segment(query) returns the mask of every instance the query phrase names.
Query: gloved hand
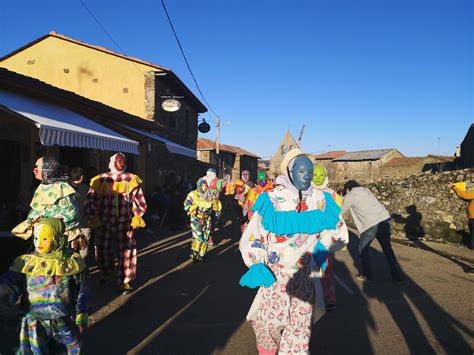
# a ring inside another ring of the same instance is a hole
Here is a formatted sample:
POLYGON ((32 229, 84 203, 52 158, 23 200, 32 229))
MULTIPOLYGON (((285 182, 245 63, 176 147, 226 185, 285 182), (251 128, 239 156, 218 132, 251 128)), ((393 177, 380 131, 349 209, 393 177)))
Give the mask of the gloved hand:
POLYGON ((78 313, 76 316, 76 324, 78 325, 80 334, 82 334, 88 326, 88 313, 84 312, 82 313, 78 313))

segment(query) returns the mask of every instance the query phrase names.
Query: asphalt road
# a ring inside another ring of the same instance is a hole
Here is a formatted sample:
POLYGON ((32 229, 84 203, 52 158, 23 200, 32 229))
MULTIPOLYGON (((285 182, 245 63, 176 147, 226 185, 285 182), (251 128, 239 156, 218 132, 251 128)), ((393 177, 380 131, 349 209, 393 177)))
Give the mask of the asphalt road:
MULTIPOLYGON (((215 238, 219 244, 209 252, 207 262, 193 265, 188 259, 190 234, 186 232, 168 237, 144 233, 139 236, 139 261, 135 292, 127 296, 119 296, 114 284, 98 287, 98 272, 93 268, 92 286, 94 312, 91 318, 91 325, 84 337, 85 352, 92 354, 257 354, 254 333, 245 316, 256 292, 239 286, 237 282, 246 269, 241 260, 238 245, 239 232, 231 225, 216 233, 215 238)), ((372 258, 375 280, 364 283, 354 278, 359 261, 356 254, 357 238, 352 234, 349 249, 336 254, 337 298, 337 310, 327 314, 314 326, 311 347, 311 354, 472 354, 474 346, 474 318, 473 314, 474 274, 464 273, 465 267, 457 262, 430 252, 395 244, 394 249, 405 274, 404 283, 399 285, 391 283, 387 264, 377 242, 373 242, 372 258)), ((3 308, 0 312, 0 354, 6 354, 16 340, 13 310, 8 313, 3 308)))

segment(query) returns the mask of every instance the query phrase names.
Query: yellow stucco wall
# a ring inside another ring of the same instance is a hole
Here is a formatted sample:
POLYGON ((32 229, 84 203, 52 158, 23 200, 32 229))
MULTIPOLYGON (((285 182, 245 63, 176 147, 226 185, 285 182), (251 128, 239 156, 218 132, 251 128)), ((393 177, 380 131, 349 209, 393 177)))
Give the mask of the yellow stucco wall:
POLYGON ((49 37, 0 62, 0 66, 12 71, 41 80, 47 83, 135 115, 146 118, 145 109, 145 73, 152 71, 161 71, 154 67, 134 62, 75 43, 55 37, 49 37), (127 93, 123 92, 126 87, 127 93), (65 70, 70 70, 66 74, 65 70))

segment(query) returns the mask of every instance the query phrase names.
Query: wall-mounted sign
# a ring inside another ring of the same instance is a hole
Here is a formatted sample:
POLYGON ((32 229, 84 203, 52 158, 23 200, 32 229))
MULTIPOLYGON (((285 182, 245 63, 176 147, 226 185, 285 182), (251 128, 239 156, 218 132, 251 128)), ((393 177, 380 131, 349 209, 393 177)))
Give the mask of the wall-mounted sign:
POLYGON ((199 132, 204 133, 205 133, 209 132, 211 127, 210 126, 205 120, 199 124, 198 127, 199 132))
POLYGON ((164 101, 163 101, 161 105, 162 109, 165 111, 170 112, 174 112, 178 111, 181 107, 181 103, 178 100, 174 99, 168 99, 164 101))

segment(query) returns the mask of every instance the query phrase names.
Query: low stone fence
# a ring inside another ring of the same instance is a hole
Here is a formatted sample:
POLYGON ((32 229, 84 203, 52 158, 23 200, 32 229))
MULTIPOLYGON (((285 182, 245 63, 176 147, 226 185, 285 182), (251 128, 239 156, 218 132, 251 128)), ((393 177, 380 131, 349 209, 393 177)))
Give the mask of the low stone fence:
MULTIPOLYGON (((438 173, 434 174, 429 172, 407 177, 388 180, 366 181, 358 181, 361 185, 369 188, 386 207, 392 216, 393 236, 411 239, 421 239, 461 244, 468 244, 469 238, 467 222, 467 202, 459 198, 447 188, 448 183, 453 182, 466 181, 469 177, 469 170, 465 169, 438 173)), ((339 184, 333 187, 341 188, 339 184)))

